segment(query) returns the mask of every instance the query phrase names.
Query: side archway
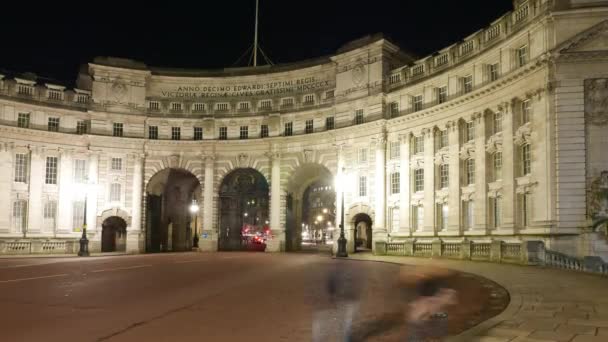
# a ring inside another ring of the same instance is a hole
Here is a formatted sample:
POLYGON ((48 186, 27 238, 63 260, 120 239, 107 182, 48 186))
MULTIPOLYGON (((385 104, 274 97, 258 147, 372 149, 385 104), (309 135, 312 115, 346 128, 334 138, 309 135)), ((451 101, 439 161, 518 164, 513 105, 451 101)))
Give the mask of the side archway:
POLYGON ((127 223, 122 217, 116 216, 111 216, 102 221, 101 248, 101 252, 126 252, 126 233, 127 223))
POLYGON ((373 231, 372 227, 374 218, 374 210, 367 204, 359 203, 351 206, 348 210, 345 216, 345 222, 347 222, 349 229, 349 234, 348 248, 350 252, 372 251, 373 242, 373 231))

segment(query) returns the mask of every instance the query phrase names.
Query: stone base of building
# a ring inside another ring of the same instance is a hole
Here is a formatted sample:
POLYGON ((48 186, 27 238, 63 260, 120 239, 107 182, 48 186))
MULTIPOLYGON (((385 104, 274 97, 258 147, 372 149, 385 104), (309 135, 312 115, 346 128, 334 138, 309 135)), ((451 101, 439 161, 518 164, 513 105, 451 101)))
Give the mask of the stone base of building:
POLYGON ((217 252, 218 250, 218 239, 217 234, 216 234, 212 231, 208 231, 204 230, 206 231, 202 231, 200 236, 199 243, 199 249, 197 249, 201 252, 217 252))
POLYGON ((272 238, 266 241, 266 252, 276 253, 279 252, 285 252, 285 232, 283 231, 272 231, 272 238))

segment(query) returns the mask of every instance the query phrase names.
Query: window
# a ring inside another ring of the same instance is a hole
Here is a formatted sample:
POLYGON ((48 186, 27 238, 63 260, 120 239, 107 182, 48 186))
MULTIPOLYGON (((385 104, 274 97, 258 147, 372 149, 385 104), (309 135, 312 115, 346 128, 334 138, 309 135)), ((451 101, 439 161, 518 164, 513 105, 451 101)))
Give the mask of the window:
POLYGON ((521 104, 521 113, 522 111, 521 117, 522 125, 527 123, 530 122, 531 118, 532 111, 531 102, 530 100, 523 100, 521 104))
POLYGON ((440 149, 448 147, 449 143, 448 136, 448 131, 446 130, 441 130, 443 131, 439 131, 437 140, 438 144, 437 145, 438 149, 440 149))
POLYGON ((501 112, 496 112, 498 113, 494 113, 493 118, 493 133, 496 134, 502 131, 502 126, 503 116, 501 112))
POLYGON ((475 125, 474 121, 469 121, 471 122, 467 122, 465 127, 466 131, 465 133, 466 135, 465 137, 467 142, 473 141, 475 138, 475 125))
POLYGON ((269 134, 268 125, 261 125, 261 138, 264 138, 269 136, 269 134))
POLYGON ((418 136, 414 137, 414 153, 416 154, 423 153, 424 151, 424 141, 423 136, 418 136))
POLYGON ((494 81, 498 80, 499 74, 499 65, 497 62, 496 64, 492 64, 488 66, 488 69, 489 81, 493 82, 494 81))
POLYGON ((110 186, 110 192, 109 201, 112 202, 120 202, 121 198, 121 184, 117 183, 112 183, 110 186))
POLYGON ((449 208, 447 203, 437 203, 436 206, 437 220, 437 224, 440 230, 447 230, 448 226, 448 212, 449 214, 448 208, 449 208))
POLYGON ((28 166, 29 162, 28 158, 28 154, 23 154, 19 153, 15 155, 15 170, 14 181, 17 182, 23 183, 27 183, 28 171, 28 166))
POLYGON ((174 111, 181 111, 182 109, 182 104, 180 103, 171 103, 171 109, 174 111))
POLYGON ((57 201, 51 200, 45 203, 43 210, 43 225, 45 231, 52 231, 56 228, 57 206, 57 201))
POLYGON ((174 140, 180 140, 181 138, 181 128, 179 127, 172 127, 171 130, 171 139, 174 140))
POLYGON ((312 94, 307 94, 309 95, 305 95, 304 100, 304 104, 309 105, 314 104, 314 95, 312 94))
POLYGON ((313 133, 314 131, 314 121, 312 120, 306 120, 305 125, 305 133, 308 134, 313 133))
POLYGON ((116 137, 122 137, 123 135, 123 123, 113 123, 113 136, 116 137))
POLYGON ((531 172, 531 161, 530 148, 530 144, 524 144, 522 147, 522 169, 523 175, 529 175, 531 172))
POLYGON ((111 170, 114 171, 121 171, 122 169, 122 159, 120 158, 111 158, 111 170))
POLYGON ((367 148, 359 148, 358 153, 358 160, 359 164, 362 164, 367 163, 367 152, 368 152, 367 148))
POLYGON ((335 124, 334 117, 327 117, 326 120, 326 130, 333 130, 335 128, 335 124))
POLYGON ((468 158, 470 159, 465 160, 466 183, 466 185, 470 185, 475 183, 475 160, 472 158, 468 158))
POLYGON ((74 182, 76 183, 83 184, 87 182, 87 161, 85 160, 81 160, 77 159, 75 160, 74 161, 74 182))
POLYGON ((77 126, 76 128, 77 134, 81 135, 89 133, 88 132, 88 126, 87 121, 80 120, 82 121, 77 121, 77 126))
POLYGON ((293 123, 291 122, 289 122, 284 124, 284 136, 292 136, 293 134, 293 123))
POLYGON ((423 97, 422 95, 418 95, 413 97, 413 111, 419 111, 423 109, 423 97))
POLYGON ((227 111, 228 109, 228 103, 218 103, 216 106, 216 110, 219 111, 227 111))
POLYGON ((148 129, 148 138, 153 140, 157 140, 158 138, 158 126, 149 126, 148 129))
POLYGON ((15 231, 24 232, 27 230, 27 208, 28 204, 26 200, 18 200, 13 203, 13 210, 12 214, 13 220, 13 224, 15 231))
POLYGON ((389 113, 391 118, 398 117, 399 115, 399 103, 395 101, 394 101, 389 104, 389 113))
POLYGON ((219 140, 227 140, 227 127, 223 126, 225 127, 219 127, 219 140))
POLYGON ((59 118, 54 117, 50 117, 49 119, 48 117, 48 131, 54 132, 58 132, 59 130, 59 118))
POLYGON ((355 111, 355 124, 363 124, 364 122, 363 110, 361 109, 359 109, 355 111))
POLYGON ((360 197, 364 197, 367 196, 367 177, 365 176, 360 176, 359 179, 359 195, 360 197))
POLYGON ((194 140, 197 141, 203 140, 203 131, 202 127, 194 127, 193 130, 194 130, 193 137, 194 140))
POLYGON ((414 172, 414 190, 415 192, 424 191, 424 170, 422 169, 415 169, 414 172))
POLYGON ((205 111, 205 104, 203 103, 195 103, 194 106, 194 111, 197 112, 201 112, 205 111))
POLYGON ((334 98, 334 90, 330 90, 325 93, 325 95, 326 99, 330 99, 334 98))
POLYGON ((414 230, 420 230, 423 228, 424 222, 424 209, 422 205, 415 205, 413 206, 412 207, 412 225, 414 230))
POLYGON ((399 159, 400 157, 400 143, 397 141, 390 143, 390 159, 399 159))
POLYGON ((294 103, 294 99, 292 98, 286 98, 282 99, 282 107, 287 107, 285 108, 292 107, 293 107, 294 103))
POLYGON ((240 131, 239 138, 242 139, 248 139, 248 126, 240 126, 240 131))
POLYGON ((491 208, 492 212, 492 224, 493 228, 500 228, 502 224, 502 197, 497 197, 492 200, 492 204, 491 208))
POLYGON ((30 113, 19 113, 18 116, 18 121, 17 123, 18 127, 23 128, 29 128, 30 122, 30 113))
POLYGON ((518 49, 517 50, 517 62, 519 67, 520 67, 524 66, 527 62, 528 56, 528 48, 527 46, 523 46, 518 49))
POLYGON ((149 103, 149 109, 152 110, 160 110, 160 103, 156 101, 152 101, 150 102, 149 103))
POLYGON ((399 194, 400 192, 400 174, 399 172, 395 172, 390 175, 391 189, 391 194, 399 194))
POLYGON ((502 153, 500 152, 495 152, 492 157, 493 167, 494 181, 502 179, 502 153))
POLYGON ((472 91, 473 89, 473 76, 471 75, 467 75, 469 76, 465 76, 462 80, 462 84, 463 86, 462 88, 464 93, 468 93, 472 91))
POLYGON ((52 184, 56 185, 57 183, 58 158, 56 157, 48 157, 47 156, 46 161, 45 183, 46 184, 52 184))
POLYGON ((437 95, 438 102, 439 104, 447 102, 447 86, 444 86, 437 88, 438 96, 437 95))
POLYGON ((244 111, 250 110, 249 109, 249 102, 242 102, 240 103, 239 104, 239 110, 244 111))
POLYGON ((526 227, 530 225, 531 211, 532 204, 531 199, 531 194, 527 193, 524 194, 520 195, 519 195, 521 203, 521 210, 520 208, 521 214, 521 222, 523 227, 526 227))
MULTIPOLYGON (((264 100, 260 102, 260 108, 266 110, 268 110, 272 108, 272 101, 270 100, 264 100)), ((292 103, 293 106, 293 99, 290 99, 292 103)))
POLYGON ((447 164, 443 164, 439 166, 440 185, 440 189, 448 188, 449 184, 449 165, 447 164))
POLYGON ((84 202, 82 201, 77 201, 73 203, 72 222, 73 230, 76 231, 80 231, 84 224, 84 215, 85 217, 84 210, 84 202))
POLYGON ((474 228, 474 202, 471 200, 467 201, 463 201, 463 224, 465 229, 469 230, 474 228))

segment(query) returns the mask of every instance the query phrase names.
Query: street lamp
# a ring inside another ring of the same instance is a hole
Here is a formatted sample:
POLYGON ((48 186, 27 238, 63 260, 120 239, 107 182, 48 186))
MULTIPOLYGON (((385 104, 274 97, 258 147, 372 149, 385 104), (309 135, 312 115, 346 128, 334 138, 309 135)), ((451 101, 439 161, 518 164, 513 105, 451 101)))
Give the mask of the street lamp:
POLYGON ((79 249, 78 256, 82 257, 86 257, 90 256, 88 245, 89 245, 89 241, 87 237, 87 205, 88 197, 89 193, 94 186, 94 184, 87 179, 85 189, 86 189, 85 194, 83 222, 82 231, 82 235, 79 241, 79 249))
POLYGON ((199 241, 197 229, 197 222, 199 207, 198 203, 197 203, 196 199, 193 199, 190 207, 190 211, 194 217, 194 231, 193 246, 194 248, 198 248, 198 243, 199 241))
POLYGON ((340 183, 341 199, 341 216, 340 231, 340 235, 338 239, 338 250, 336 256, 339 257, 348 257, 347 251, 346 249, 347 241, 345 237, 344 228, 344 189, 346 184, 345 168, 342 168, 342 173, 340 179, 336 180, 340 183))

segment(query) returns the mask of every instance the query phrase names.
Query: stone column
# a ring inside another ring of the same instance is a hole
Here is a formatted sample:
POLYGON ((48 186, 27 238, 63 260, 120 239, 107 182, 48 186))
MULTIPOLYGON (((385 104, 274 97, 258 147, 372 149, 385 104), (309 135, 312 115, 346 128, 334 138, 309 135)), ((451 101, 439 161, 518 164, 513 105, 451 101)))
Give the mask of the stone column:
POLYGON ((375 241, 386 241, 388 237, 387 235, 386 222, 386 149, 387 141, 385 131, 376 137, 375 156, 375 221, 372 226, 373 230, 372 249, 375 249, 375 241))
POLYGON ((515 183, 516 171, 515 166, 516 162, 515 157, 515 149, 513 140, 515 123, 512 103, 503 103, 499 110, 503 111, 503 138, 502 161, 502 225, 496 232, 502 234, 515 234, 515 183))
POLYGON ((201 230, 201 235, 202 237, 199 241, 199 251, 217 251, 218 235, 219 233, 213 228, 213 219, 214 215, 213 211, 214 179, 214 167, 215 155, 203 155, 204 169, 203 201, 202 215, 203 215, 202 221, 203 223, 201 230))
POLYGON ((0 196, 0 233, 7 234, 11 233, 11 220, 13 204, 11 201, 11 190, 14 180, 14 168, 15 152, 13 143, 0 143, 0 175, 4 175, 0 179, 0 189, 4 189, 5 193, 0 196))
POLYGON ((424 219, 423 234, 421 235, 431 236, 435 235, 435 178, 434 147, 434 130, 426 128, 428 129, 423 129, 422 133, 424 138, 424 212, 424 219))
POLYGON ((87 192, 87 231, 93 233, 98 231, 100 227, 97 227, 97 213, 99 186, 98 182, 99 182, 98 178, 99 153, 89 151, 89 155, 88 162, 87 180, 89 184, 86 184, 89 188, 87 192))
MULTIPOLYGON (((336 204, 335 203, 336 211, 335 223, 334 225, 336 230, 333 236, 333 246, 332 244, 333 253, 336 254, 338 249, 337 241, 340 235, 340 227, 342 216, 342 210, 341 205, 344 192, 342 181, 344 174, 345 161, 344 160, 344 145, 337 145, 337 170, 335 178, 336 204)), ((345 222, 344 232, 345 230, 345 236, 347 232, 347 226, 345 222)))
POLYGON ((477 232, 485 235, 487 232, 487 213, 488 201, 487 197, 486 156, 486 122, 484 113, 476 113, 472 116, 475 123, 475 197, 474 228, 477 232))
POLYGON ((411 196, 411 191, 410 187, 411 183, 410 152, 411 133, 408 133, 400 136, 400 191, 399 200, 400 220, 399 235, 411 236, 410 210, 411 206, 410 200, 411 196))
POLYGON ((280 158, 280 154, 276 152, 272 152, 268 154, 271 165, 271 183, 270 206, 270 226, 272 237, 268 242, 266 250, 268 252, 280 252, 284 247, 285 234, 284 227, 281 227, 281 189, 280 158))
MULTIPOLYGON (((28 211, 27 230, 27 234, 32 233, 38 233, 41 231, 42 219, 42 191, 45 181, 46 160, 44 154, 44 148, 40 147, 31 147, 31 154, 29 186, 29 194, 27 210, 28 211)), ((63 164, 61 159, 65 159, 62 157, 58 159, 58 183, 60 187, 59 195, 60 195, 59 203, 61 203, 62 195, 61 189, 63 188, 62 184, 66 185, 62 179, 65 172, 62 171, 63 164)), ((61 217, 59 209, 57 214, 59 218, 61 217)), ((64 192, 70 194, 69 190, 64 192)), ((22 232, 18 232, 17 233, 22 234, 22 232)))
POLYGON ((133 175, 132 198, 131 223, 130 229, 127 233, 126 251, 129 253, 138 253, 143 251, 143 240, 140 239, 142 235, 142 204, 143 196, 142 192, 143 184, 143 159, 141 155, 135 154, 133 157, 134 168, 133 175))
POLYGON ((448 227, 448 231, 451 235, 456 234, 460 235, 462 233, 460 220, 461 216, 461 186, 460 175, 461 171, 459 154, 460 152, 460 131, 458 121, 451 121, 447 123, 449 150, 449 191, 448 204, 449 208, 448 227))
MULTIPOLYGON (((70 234, 71 237, 80 237, 79 233, 75 233, 72 231, 76 228, 82 228, 82 223, 80 223, 75 228, 73 220, 73 201, 84 201, 86 195, 76 191, 73 182, 72 151, 62 150, 59 162, 60 163, 58 172, 59 182, 59 196, 57 213, 58 217, 57 234, 70 234)), ((41 159, 41 173, 39 177, 41 182, 44 183, 46 161, 43 156, 41 159)))

